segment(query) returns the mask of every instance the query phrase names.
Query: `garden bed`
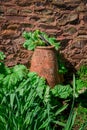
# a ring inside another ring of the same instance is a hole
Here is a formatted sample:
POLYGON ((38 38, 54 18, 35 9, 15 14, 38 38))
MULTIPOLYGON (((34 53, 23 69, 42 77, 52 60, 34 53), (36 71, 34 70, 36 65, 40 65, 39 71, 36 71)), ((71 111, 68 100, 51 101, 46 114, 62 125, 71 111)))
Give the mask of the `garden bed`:
MULTIPOLYGON (((86 118, 87 120, 87 106, 86 102, 87 94, 86 87, 87 89, 87 66, 82 66, 80 70, 75 74, 73 74, 71 78, 63 83, 62 84, 58 84, 52 89, 47 85, 45 79, 40 77, 35 73, 31 72, 23 65, 16 65, 12 67, 6 67, 3 60, 4 60, 5 56, 1 51, 0 54, 0 84, 0 88, 1 86, 0 93, 0 104, 1 102, 0 111, 0 128, 6 130, 10 129, 15 130, 15 129, 24 130, 24 129, 29 130, 35 129, 36 130, 57 130, 55 129, 63 130, 61 129, 68 130, 80 130, 87 129, 86 118)), ((69 73, 67 72, 68 73, 64 74, 65 76, 69 77, 69 73)))

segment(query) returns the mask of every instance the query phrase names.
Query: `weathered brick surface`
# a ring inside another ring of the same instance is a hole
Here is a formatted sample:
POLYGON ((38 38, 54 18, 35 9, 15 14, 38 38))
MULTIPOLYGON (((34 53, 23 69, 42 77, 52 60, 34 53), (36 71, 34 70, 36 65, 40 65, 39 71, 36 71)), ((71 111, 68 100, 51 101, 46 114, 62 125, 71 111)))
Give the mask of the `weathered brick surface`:
POLYGON ((28 65, 28 61, 29 61, 32 54, 32 52, 25 50, 22 46, 24 40, 22 36, 23 31, 32 31, 36 29, 39 29, 47 33, 56 37, 61 43, 61 51, 60 51, 66 60, 76 68, 78 68, 83 64, 87 64, 87 4, 86 0, 49 0, 51 1, 45 0, 31 0, 33 1, 27 0, 0 0, 0 51, 4 51, 7 56, 6 61, 5 59, 6 65, 11 66, 16 64, 21 63, 28 65))

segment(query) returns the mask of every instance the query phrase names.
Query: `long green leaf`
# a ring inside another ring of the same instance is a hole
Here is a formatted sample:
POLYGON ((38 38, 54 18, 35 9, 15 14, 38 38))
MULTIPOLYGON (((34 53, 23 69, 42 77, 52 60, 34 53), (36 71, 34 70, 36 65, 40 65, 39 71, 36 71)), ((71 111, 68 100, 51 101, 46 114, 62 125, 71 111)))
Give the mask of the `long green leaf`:
POLYGON ((13 94, 10 94, 10 103, 12 110, 13 108, 13 106, 15 97, 15 93, 11 93, 13 94))
POLYGON ((73 73, 73 99, 71 108, 69 116, 65 127, 63 130, 71 130, 76 116, 76 111, 74 114, 74 109, 75 95, 75 75, 73 73))
POLYGON ((65 105, 58 109, 56 113, 55 112, 55 116, 56 116, 66 109, 68 106, 68 104, 65 105))
POLYGON ((54 121, 52 122, 60 126, 65 127, 66 124, 62 122, 58 121, 54 121))

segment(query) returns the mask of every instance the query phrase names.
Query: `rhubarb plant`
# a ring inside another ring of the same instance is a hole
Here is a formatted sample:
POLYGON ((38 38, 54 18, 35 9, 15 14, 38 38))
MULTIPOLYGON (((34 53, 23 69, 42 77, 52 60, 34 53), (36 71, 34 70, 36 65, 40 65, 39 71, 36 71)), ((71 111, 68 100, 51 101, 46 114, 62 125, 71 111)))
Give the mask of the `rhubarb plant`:
POLYGON ((56 39, 55 37, 50 37, 45 33, 40 31, 40 30, 36 30, 32 32, 23 32, 22 36, 25 38, 25 43, 24 41, 23 47, 29 50, 33 50, 38 46, 54 46, 56 50, 58 50, 60 46, 60 44, 56 39))

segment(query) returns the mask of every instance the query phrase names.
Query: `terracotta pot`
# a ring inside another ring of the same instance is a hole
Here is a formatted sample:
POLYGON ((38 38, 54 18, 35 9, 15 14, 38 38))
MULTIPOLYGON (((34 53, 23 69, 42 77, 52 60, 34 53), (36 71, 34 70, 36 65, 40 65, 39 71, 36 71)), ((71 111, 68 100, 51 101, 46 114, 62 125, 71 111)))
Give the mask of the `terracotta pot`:
POLYGON ((58 66, 57 61, 56 52, 53 46, 46 46, 46 47, 44 46, 40 47, 42 46, 38 46, 35 50, 32 57, 31 61, 31 65, 30 70, 32 72, 37 72, 39 76, 44 77, 47 81, 47 82, 50 87, 54 87, 56 84, 60 83, 60 75, 58 73, 58 66))

